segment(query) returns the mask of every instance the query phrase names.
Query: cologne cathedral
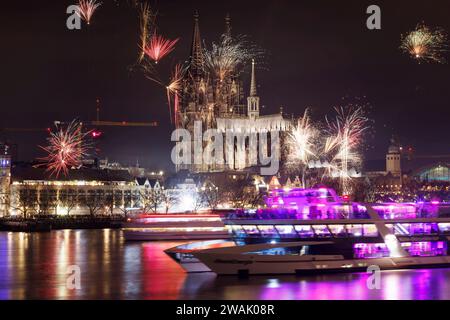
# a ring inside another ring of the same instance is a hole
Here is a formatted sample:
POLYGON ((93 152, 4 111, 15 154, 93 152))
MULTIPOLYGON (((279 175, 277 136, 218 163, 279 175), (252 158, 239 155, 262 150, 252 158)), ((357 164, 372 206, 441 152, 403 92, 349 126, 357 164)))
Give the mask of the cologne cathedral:
MULTIPOLYGON (((182 90, 178 107, 176 111, 176 127, 186 129, 190 132, 192 139, 191 143, 194 144, 194 123, 201 121, 203 133, 209 129, 216 129, 224 135, 230 132, 238 138, 253 133, 276 131, 284 131, 290 128, 292 121, 284 118, 281 109, 279 114, 265 115, 260 115, 260 99, 257 93, 255 66, 254 60, 247 61, 251 66, 251 82, 246 89, 242 79, 243 67, 228 71, 224 77, 220 77, 214 72, 207 68, 205 58, 205 53, 200 31, 199 15, 195 12, 192 43, 188 67, 183 80, 182 90)), ((257 157, 249 157, 248 152, 238 153, 233 146, 233 160, 225 163, 215 163, 209 164, 192 161, 195 164, 185 164, 178 166, 177 170, 186 169, 194 173, 220 172, 227 171, 242 171, 259 165, 257 157)), ((232 38, 230 16, 225 17, 225 31, 223 36, 232 38)), ((208 144, 203 141, 196 141, 203 145, 208 144)), ((260 147, 257 152, 262 152, 260 147)))

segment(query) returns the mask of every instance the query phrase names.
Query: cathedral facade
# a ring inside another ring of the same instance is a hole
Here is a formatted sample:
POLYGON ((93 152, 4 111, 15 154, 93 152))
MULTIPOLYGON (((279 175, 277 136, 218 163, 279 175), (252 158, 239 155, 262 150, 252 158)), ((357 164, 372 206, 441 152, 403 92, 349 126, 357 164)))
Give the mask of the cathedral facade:
MULTIPOLYGON (((177 170, 188 170, 194 173, 221 172, 230 170, 239 171, 266 164, 260 161, 261 153, 267 154, 275 152, 271 143, 274 137, 270 133, 279 133, 287 130, 292 126, 292 121, 284 117, 281 110, 278 114, 266 115, 260 115, 260 99, 257 92, 255 61, 251 60, 251 82, 248 89, 248 96, 246 97, 244 84, 242 78, 242 71, 238 67, 226 73, 223 77, 218 75, 207 68, 200 32, 199 21, 199 16, 196 12, 194 16, 193 36, 188 68, 183 81, 182 89, 179 95, 179 103, 176 111, 176 128, 189 130, 191 138, 190 145, 200 145, 206 148, 209 142, 204 140, 202 135, 194 134, 200 127, 203 133, 210 129, 214 129, 223 135, 225 161, 195 161, 195 156, 192 150, 191 163, 177 164, 177 170), (260 137, 263 133, 272 137, 266 143, 261 141, 260 137), (251 150, 256 150, 256 156, 251 150), (230 135, 232 144, 224 142, 230 142, 230 135)), ((225 19, 225 27, 224 37, 232 37, 231 30, 231 20, 228 15, 225 19)))

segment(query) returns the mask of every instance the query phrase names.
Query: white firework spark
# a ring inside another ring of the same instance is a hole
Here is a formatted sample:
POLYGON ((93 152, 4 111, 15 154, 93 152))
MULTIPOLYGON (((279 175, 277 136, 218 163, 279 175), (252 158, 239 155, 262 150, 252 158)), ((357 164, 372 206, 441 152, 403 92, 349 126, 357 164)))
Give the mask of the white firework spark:
POLYGON ((213 43, 211 49, 205 48, 204 53, 205 61, 207 69, 218 79, 222 81, 229 75, 252 60, 257 58, 262 55, 262 51, 256 48, 257 47, 247 42, 244 36, 232 37, 228 35, 222 35, 220 43, 213 43))
POLYGON ((329 159, 328 175, 333 171, 338 172, 341 186, 343 194, 351 194, 351 178, 349 174, 350 166, 356 166, 360 164, 361 160, 361 155, 359 151, 362 141, 364 132, 369 128, 368 123, 368 119, 365 115, 361 107, 353 107, 345 108, 335 108, 337 115, 333 121, 327 120, 329 137, 325 141, 323 152, 325 156, 329 159))
POLYGON ((446 62, 442 54, 447 51, 447 36, 445 31, 441 28, 437 28, 433 30, 422 24, 418 24, 415 30, 402 37, 401 50, 410 55, 414 58, 420 61, 443 63, 446 62))
POLYGON ((288 132, 287 139, 287 153, 286 166, 289 171, 294 172, 301 168, 302 174, 303 185, 305 188, 305 171, 308 164, 311 159, 316 159, 317 156, 315 148, 317 140, 320 134, 318 129, 312 124, 308 109, 306 109, 304 113, 303 117, 299 118, 296 126, 294 126, 292 130, 288 132))

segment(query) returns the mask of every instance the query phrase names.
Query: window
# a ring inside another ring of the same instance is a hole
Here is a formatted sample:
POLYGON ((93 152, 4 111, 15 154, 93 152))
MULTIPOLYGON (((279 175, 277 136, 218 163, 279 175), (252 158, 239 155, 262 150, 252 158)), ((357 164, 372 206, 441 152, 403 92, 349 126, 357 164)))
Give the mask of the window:
POLYGON ((291 225, 277 225, 276 228, 280 235, 280 236, 285 237, 297 236, 293 226, 291 225))
POLYGON ((259 234, 259 231, 255 225, 244 225, 242 226, 246 233, 249 234, 259 234))
POLYGON ((330 231, 328 229, 326 225, 314 225, 313 228, 316 235, 316 236, 321 237, 331 237, 330 231))
POLYGON ((242 227, 238 225, 235 225, 231 226, 231 228, 234 234, 239 237, 240 236, 244 236, 246 235, 242 227))
POLYGON ((373 224, 366 224, 364 225, 363 226, 363 235, 366 237, 377 237, 378 235, 378 231, 375 225, 373 224))
POLYGON ((307 238, 314 237, 314 233, 311 226, 309 225, 297 225, 294 227, 297 232, 301 238, 307 238))
POLYGON ((334 237, 346 237, 347 235, 347 234, 346 230, 345 225, 328 225, 328 227, 332 233, 334 237))
POLYGON ((438 224, 440 232, 446 233, 450 233, 450 223, 440 223, 438 224))
POLYGON ((357 224, 355 225, 346 225, 347 231, 350 237, 351 236, 356 237, 360 237, 363 235, 363 231, 362 226, 361 224, 357 224))
POLYGON ((272 225, 261 225, 257 227, 263 236, 278 236, 278 234, 274 226, 272 225))

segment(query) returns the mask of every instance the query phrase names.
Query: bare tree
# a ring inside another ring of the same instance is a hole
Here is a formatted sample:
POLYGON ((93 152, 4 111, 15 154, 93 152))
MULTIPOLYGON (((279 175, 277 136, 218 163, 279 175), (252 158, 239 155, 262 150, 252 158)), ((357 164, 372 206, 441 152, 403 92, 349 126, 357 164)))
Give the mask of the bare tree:
POLYGON ((178 203, 179 199, 179 197, 167 190, 163 190, 162 195, 162 200, 165 210, 166 215, 172 207, 178 203))
POLYGON ((79 203, 76 192, 76 191, 71 189, 69 190, 64 190, 60 191, 59 202, 60 205, 64 207, 67 211, 67 215, 70 215, 70 213, 73 209, 79 205, 79 203))
POLYGON ((200 199, 200 203, 205 206, 206 206, 212 210, 215 210, 220 202, 221 198, 218 187, 211 183, 205 183, 205 185, 199 189, 198 194, 198 198, 200 199))
POLYGON ((54 213, 57 206, 56 190, 50 189, 41 189, 37 198, 36 204, 36 208, 38 215, 47 215, 51 214, 52 210, 54 213))
POLYGON ((87 207, 91 216, 95 216, 101 209, 103 206, 103 202, 101 198, 94 193, 96 192, 89 192, 84 196, 82 197, 81 202, 85 207, 87 207))
POLYGON ((22 213, 22 216, 27 219, 36 208, 37 198, 37 191, 36 189, 32 187, 27 185, 23 185, 18 192, 17 197, 17 204, 16 206, 12 206, 13 209, 17 210, 22 213))
POLYGON ((150 211, 156 213, 160 207, 164 204, 164 190, 159 188, 156 188, 152 189, 148 189, 141 192, 142 205, 144 212, 146 212, 150 211))

